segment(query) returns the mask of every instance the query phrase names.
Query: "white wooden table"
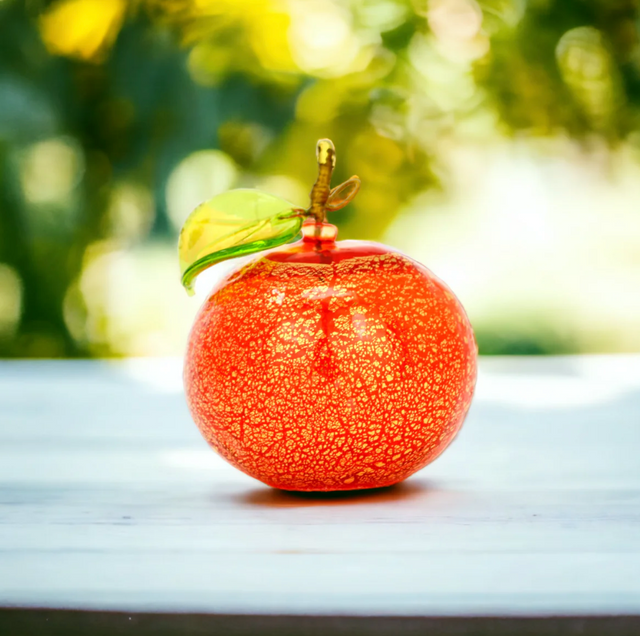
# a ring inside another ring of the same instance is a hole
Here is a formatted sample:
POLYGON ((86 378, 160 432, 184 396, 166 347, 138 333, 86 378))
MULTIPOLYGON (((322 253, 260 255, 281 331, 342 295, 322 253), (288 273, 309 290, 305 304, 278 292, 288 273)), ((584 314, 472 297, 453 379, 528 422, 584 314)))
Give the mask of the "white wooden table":
POLYGON ((399 487, 350 495, 297 495, 274 491, 231 468, 210 451, 190 419, 181 392, 179 360, 155 360, 116 362, 0 362, 0 608, 0 635, 206 634, 640 634, 640 356, 483 359, 476 398, 461 435, 441 458, 399 487))

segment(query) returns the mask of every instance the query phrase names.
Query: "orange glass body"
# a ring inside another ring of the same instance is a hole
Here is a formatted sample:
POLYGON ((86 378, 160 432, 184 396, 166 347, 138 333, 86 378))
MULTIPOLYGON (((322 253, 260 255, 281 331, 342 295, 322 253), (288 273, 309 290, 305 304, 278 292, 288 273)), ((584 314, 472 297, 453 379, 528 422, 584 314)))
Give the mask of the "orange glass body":
POLYGON ((185 384, 188 403, 195 421, 209 444, 235 467, 271 486, 287 490, 328 491, 380 487, 398 483, 436 458, 449 445, 461 427, 475 388, 477 349, 472 330, 462 306, 447 286, 422 265, 382 244, 354 241, 334 242, 336 229, 326 223, 317 237, 312 226, 304 226, 304 241, 263 255, 230 275, 212 292, 198 314, 190 336, 185 365, 185 384))

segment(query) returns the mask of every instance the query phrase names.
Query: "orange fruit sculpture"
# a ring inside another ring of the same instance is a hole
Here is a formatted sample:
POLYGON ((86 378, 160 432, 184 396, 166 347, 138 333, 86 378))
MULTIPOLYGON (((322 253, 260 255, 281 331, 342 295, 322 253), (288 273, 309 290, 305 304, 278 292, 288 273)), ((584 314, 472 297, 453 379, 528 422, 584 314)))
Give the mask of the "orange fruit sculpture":
POLYGON ((356 176, 331 191, 329 185, 336 153, 329 139, 318 142, 319 177, 312 191, 310 210, 300 210, 279 199, 250 191, 230 191, 199 207, 186 222, 180 241, 183 281, 188 288, 197 273, 215 261, 281 244, 302 231, 302 241, 268 252, 236 270, 213 290, 198 314, 189 338, 184 377, 187 400, 192 416, 208 443, 233 466, 275 488, 302 491, 335 491, 389 486, 405 479, 441 454, 459 431, 472 400, 476 378, 477 346, 465 311, 450 289, 424 266, 393 249, 373 242, 336 241, 337 229, 325 221, 326 211, 345 206, 356 194, 360 184, 356 176))

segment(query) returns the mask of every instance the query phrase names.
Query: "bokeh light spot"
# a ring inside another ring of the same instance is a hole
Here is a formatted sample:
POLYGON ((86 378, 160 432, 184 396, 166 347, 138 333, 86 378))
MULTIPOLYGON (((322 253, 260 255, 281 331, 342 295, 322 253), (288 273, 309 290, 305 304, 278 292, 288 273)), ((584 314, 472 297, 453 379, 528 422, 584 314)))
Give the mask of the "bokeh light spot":
POLYGON ((150 230, 154 216, 154 208, 153 199, 148 188, 134 183, 120 183, 113 189, 107 216, 107 235, 113 236, 118 241, 127 243, 138 241, 145 237, 150 230))
POLYGON ((40 18, 40 29, 42 38, 48 50, 53 54, 79 58, 85 60, 98 61, 112 44, 122 24, 127 6, 126 0, 59 0, 40 18))
POLYGON ((339 76, 365 66, 369 59, 357 59, 362 48, 352 29, 348 14, 333 3, 310 1, 294 5, 289 36, 293 58, 299 67, 307 73, 325 77, 339 76))
POLYGON ((14 268, 4 263, 0 263, 0 338, 5 338, 9 337, 14 333, 21 315, 22 297, 22 283, 18 274, 14 268))
POLYGON ((81 178, 83 169, 83 163, 80 151, 74 143, 67 139, 62 138, 43 141, 31 146, 24 155, 21 168, 21 183, 24 196, 27 202, 34 204, 53 203, 65 200, 81 178))
POLYGON ((208 150, 195 152, 182 161, 173 171, 168 181, 166 192, 166 198, 169 217, 175 228, 179 230, 187 217, 199 204, 224 191, 233 187, 238 175, 237 167, 231 158, 224 152, 217 150, 208 150))
POLYGON ((277 196, 281 197, 300 207, 305 208, 309 205, 309 188, 304 185, 297 179, 284 175, 273 175, 260 180, 255 186, 258 190, 277 196))
POLYGON ((482 11, 475 0, 432 0, 429 4, 427 15, 429 26, 438 39, 462 41, 474 38, 479 32, 482 25, 482 11))
POLYGON ((616 107, 619 95, 613 61, 600 32, 592 27, 579 27, 570 30, 563 34, 556 48, 556 56, 563 79, 593 125, 599 128, 606 127, 616 107))

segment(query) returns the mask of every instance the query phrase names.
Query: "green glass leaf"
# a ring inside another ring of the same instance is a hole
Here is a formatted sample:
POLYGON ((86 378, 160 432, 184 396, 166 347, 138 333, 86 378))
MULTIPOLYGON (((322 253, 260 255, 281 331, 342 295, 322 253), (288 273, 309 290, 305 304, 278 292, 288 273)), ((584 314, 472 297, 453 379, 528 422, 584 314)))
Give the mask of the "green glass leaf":
POLYGON ((194 210, 185 222, 179 237, 179 257, 182 282, 188 293, 193 294, 193 281, 199 273, 217 262, 260 251, 286 243, 299 233, 303 220, 302 211, 284 199, 254 190, 246 189, 236 189, 217 195, 194 210))

